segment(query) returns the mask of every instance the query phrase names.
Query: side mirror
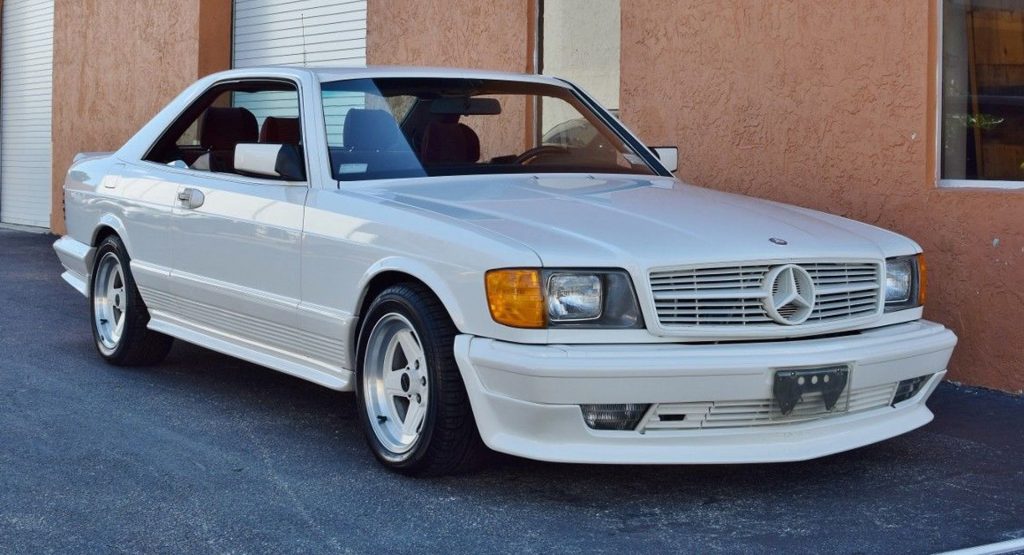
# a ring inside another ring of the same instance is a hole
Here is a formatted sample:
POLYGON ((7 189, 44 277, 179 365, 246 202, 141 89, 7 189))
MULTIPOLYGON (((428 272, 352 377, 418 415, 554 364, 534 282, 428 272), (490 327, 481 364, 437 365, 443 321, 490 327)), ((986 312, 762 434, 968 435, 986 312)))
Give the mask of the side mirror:
POLYGON ((305 181, 303 158, 296 145, 284 144, 240 143, 235 146, 234 157, 234 169, 239 173, 278 178, 288 181, 305 181))
POLYGON ((656 155, 666 169, 673 173, 677 172, 678 166, 678 148, 674 146, 663 146, 659 147, 649 147, 652 152, 656 155))

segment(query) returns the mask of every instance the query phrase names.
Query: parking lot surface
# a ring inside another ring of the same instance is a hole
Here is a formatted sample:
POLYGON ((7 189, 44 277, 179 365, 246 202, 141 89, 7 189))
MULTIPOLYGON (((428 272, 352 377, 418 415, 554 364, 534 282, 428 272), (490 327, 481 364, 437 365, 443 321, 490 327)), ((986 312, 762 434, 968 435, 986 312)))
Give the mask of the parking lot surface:
POLYGON ((793 464, 671 467, 558 465, 499 456, 487 469, 469 476, 416 480, 389 473, 378 466, 364 445, 351 394, 337 393, 273 371, 179 342, 163 365, 142 369, 108 367, 93 350, 86 300, 61 280, 50 236, 0 230, 0 552, 398 552, 560 552, 929 553, 1024 537, 1024 401, 1019 397, 943 384, 929 403, 937 419, 921 430, 873 446, 819 460, 793 464))

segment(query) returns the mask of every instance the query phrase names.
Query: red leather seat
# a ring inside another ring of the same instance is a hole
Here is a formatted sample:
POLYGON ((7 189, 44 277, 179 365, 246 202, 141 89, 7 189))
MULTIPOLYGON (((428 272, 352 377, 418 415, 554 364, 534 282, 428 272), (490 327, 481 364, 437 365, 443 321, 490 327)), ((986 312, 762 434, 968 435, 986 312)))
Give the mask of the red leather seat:
POLYGON ((205 111, 201 122, 200 143, 208 152, 197 160, 193 167, 212 171, 227 172, 234 172, 234 154, 235 146, 240 143, 256 143, 259 136, 258 124, 254 115, 246 108, 220 107, 210 107, 205 111))
POLYGON ((480 144, 479 137, 471 128, 464 124, 452 121, 434 121, 427 126, 420 150, 420 161, 426 165, 469 164, 477 162, 480 158, 480 144))
POLYGON ((298 117, 283 117, 267 116, 264 121, 260 131, 259 138, 259 143, 278 144, 286 144, 297 145, 301 144, 301 131, 298 117))

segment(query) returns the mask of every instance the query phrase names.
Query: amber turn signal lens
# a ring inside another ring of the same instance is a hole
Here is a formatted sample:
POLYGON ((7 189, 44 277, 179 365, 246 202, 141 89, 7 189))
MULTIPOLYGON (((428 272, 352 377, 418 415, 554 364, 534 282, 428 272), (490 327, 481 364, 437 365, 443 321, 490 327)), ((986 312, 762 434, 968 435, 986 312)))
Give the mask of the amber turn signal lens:
POLYGON ((925 258, 923 253, 917 255, 918 271, 918 306, 924 306, 926 299, 927 277, 927 270, 925 258))
POLYGON ((498 323, 519 328, 543 328, 546 324, 546 314, 541 285, 540 271, 536 269, 504 269, 487 271, 485 279, 489 308, 493 319, 498 323))

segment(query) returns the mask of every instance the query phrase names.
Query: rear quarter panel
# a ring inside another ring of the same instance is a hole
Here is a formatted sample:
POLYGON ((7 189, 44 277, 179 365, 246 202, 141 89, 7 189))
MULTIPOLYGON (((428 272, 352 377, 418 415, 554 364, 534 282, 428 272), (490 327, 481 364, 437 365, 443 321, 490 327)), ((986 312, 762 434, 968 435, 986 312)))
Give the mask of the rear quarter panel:
POLYGON ((82 243, 92 245, 102 212, 101 207, 102 197, 107 196, 107 190, 115 186, 120 178, 120 170, 122 166, 110 155, 103 156, 84 156, 73 162, 66 175, 64 185, 64 207, 67 235, 82 243))

